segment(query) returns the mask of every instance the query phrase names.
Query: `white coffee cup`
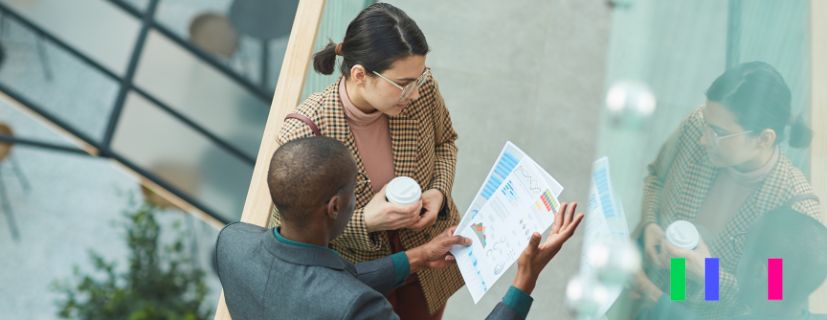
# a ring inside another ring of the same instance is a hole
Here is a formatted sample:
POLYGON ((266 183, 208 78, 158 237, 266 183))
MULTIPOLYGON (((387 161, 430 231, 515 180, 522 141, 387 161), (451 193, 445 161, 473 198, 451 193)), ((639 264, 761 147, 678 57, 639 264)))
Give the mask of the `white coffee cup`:
POLYGON ((668 226, 665 232, 665 235, 668 241, 673 245, 680 248, 691 250, 695 249, 699 245, 700 239, 700 235, 696 227, 691 222, 683 220, 677 220, 668 226))
POLYGON ((409 177, 401 176, 391 180, 386 187, 385 191, 385 195, 388 201, 397 204, 406 205, 415 203, 421 199, 422 193, 420 185, 413 179, 409 177))

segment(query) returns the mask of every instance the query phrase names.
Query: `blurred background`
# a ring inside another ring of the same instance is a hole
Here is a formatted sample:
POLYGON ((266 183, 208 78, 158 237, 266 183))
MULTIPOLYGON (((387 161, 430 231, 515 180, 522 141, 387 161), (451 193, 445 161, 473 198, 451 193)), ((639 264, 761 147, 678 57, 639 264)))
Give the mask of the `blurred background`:
MULTIPOLYGON (((310 44, 314 53, 330 40, 340 42, 348 23, 373 0, 325 1, 317 22, 293 0, 0 0, 0 284, 0 319, 121 318, 119 304, 167 296, 174 306, 149 306, 144 311, 151 318, 161 310, 178 310, 169 317, 212 318, 221 288, 211 262, 216 234, 224 224, 240 220, 258 155, 270 111, 280 105, 277 82, 302 84, 298 101, 332 83, 339 75, 321 76, 302 63, 303 77, 279 79, 285 68, 307 60, 286 54, 294 47, 310 44), (291 35, 294 23, 316 25, 314 36, 291 35), (158 264, 145 264, 147 256, 158 256, 158 264), (155 287, 141 284, 156 282, 174 285, 155 287)), ((467 207, 506 140, 513 141, 565 186, 562 201, 577 201, 595 212, 593 161, 608 157, 610 187, 619 214, 578 233, 542 275, 529 319, 627 319, 639 317, 638 308, 622 299, 571 292, 571 279, 589 279, 596 269, 592 248, 607 239, 598 228, 609 228, 618 243, 626 243, 641 220, 644 179, 667 138, 706 100, 704 92, 727 69, 748 61, 763 61, 777 69, 791 90, 791 110, 815 130, 808 148, 792 148, 782 142, 778 149, 808 180, 817 196, 827 198, 827 139, 819 130, 827 119, 826 66, 827 0, 533 0, 521 1, 415 1, 390 1, 419 23, 431 48, 427 63, 438 80, 460 140, 454 196, 461 210, 467 207)), ((449 300, 445 319, 482 319, 507 291, 514 268, 476 306, 464 287, 449 300)), ((587 282, 587 287, 615 292, 627 287, 635 268, 631 267, 612 283, 587 282)), ((811 297, 810 311, 827 313, 823 286, 811 297)), ((623 250, 624 257, 641 262, 639 249, 623 250)))

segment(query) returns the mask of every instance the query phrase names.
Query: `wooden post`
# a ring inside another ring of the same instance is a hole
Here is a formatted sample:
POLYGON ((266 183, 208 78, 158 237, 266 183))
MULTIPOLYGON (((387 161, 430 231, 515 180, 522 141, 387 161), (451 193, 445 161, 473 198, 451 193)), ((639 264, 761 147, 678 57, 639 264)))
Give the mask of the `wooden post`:
MULTIPOLYGON (((827 224, 827 1, 821 0, 810 0, 810 27, 811 90, 811 127, 814 133, 811 148, 811 156, 810 160, 811 172, 810 178, 814 189, 821 201, 822 221, 827 224)), ((827 313, 827 282, 810 297, 810 307, 812 313, 827 313)), ((822 252, 817 254, 827 254, 822 252)))
MULTIPOLYGON (((325 5, 325 0, 301 0, 298 6, 281 69, 254 169, 245 204, 240 221, 266 227, 272 208, 272 202, 266 181, 270 158, 277 148, 276 141, 277 136, 282 126, 284 117, 293 110, 299 104, 311 59, 315 39, 325 5)), ((226 320, 231 319, 222 293, 215 314, 215 320, 226 320)))

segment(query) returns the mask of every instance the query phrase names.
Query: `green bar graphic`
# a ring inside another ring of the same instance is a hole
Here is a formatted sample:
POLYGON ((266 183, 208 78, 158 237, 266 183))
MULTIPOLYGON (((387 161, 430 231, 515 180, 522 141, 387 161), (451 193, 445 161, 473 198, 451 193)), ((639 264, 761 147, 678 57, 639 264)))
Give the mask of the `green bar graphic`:
POLYGON ((671 258, 670 279, 670 296, 672 301, 684 301, 686 297, 685 287, 686 285, 686 258, 671 258))

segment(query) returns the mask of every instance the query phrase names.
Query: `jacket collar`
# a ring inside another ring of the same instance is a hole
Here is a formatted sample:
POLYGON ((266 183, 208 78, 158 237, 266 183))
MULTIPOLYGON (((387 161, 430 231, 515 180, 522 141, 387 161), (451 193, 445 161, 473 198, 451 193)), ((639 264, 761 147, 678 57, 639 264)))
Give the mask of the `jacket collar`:
POLYGON ((298 242, 287 239, 279 234, 278 228, 274 228, 271 232, 265 232, 261 234, 260 244, 271 254, 276 257, 285 261, 295 264, 313 266, 321 266, 337 270, 345 270, 347 264, 336 252, 329 248, 316 245, 298 242))

